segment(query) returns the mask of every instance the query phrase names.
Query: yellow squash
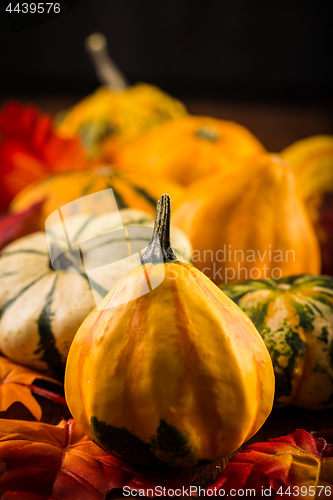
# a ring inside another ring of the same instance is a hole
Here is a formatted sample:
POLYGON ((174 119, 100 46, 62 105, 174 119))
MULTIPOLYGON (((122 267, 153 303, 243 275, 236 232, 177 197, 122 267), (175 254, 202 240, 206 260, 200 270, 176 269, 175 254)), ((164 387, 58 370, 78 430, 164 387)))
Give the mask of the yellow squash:
POLYGON ((257 153, 247 161, 240 172, 216 175, 194 184, 188 189, 172 221, 186 233, 193 245, 193 263, 217 284, 249 279, 276 278, 305 273, 320 274, 320 258, 318 241, 312 225, 297 188, 297 184, 291 167, 277 156, 266 153, 257 153))
POLYGON ((332 230, 333 218, 333 135, 317 135, 296 142, 282 151, 281 156, 284 160, 290 162, 297 177, 299 182, 301 194, 313 223, 320 243, 323 267, 322 268, 322 273, 332 275, 333 273, 333 234, 332 230))
POLYGON ((141 259, 142 265, 134 269, 118 282, 101 303, 86 319, 78 330, 71 347, 66 367, 65 384, 66 399, 72 414, 84 432, 101 447, 116 456, 138 463, 161 463, 177 467, 191 467, 209 462, 232 453, 261 427, 271 411, 274 394, 274 375, 270 357, 261 337, 251 321, 238 307, 201 272, 188 264, 179 262, 170 245, 169 231, 170 217, 170 198, 164 194, 159 202, 152 241, 141 259))
POLYGON ((58 118, 58 132, 65 137, 74 137, 78 135, 91 158, 100 158, 111 161, 116 150, 120 147, 130 143, 153 128, 169 120, 186 114, 186 110, 183 104, 170 96, 157 87, 148 84, 140 83, 128 88, 119 90, 111 90, 107 87, 101 86, 91 95, 84 99, 66 113, 62 113, 58 118))

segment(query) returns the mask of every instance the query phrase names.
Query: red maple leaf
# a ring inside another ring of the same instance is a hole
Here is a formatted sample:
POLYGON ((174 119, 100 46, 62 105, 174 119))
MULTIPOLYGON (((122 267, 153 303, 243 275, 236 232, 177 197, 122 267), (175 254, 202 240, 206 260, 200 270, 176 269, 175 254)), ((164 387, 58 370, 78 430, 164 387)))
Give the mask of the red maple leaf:
POLYGON ((293 434, 269 440, 268 442, 256 443, 249 446, 241 453, 234 455, 225 468, 219 475, 215 483, 206 490, 212 490, 216 488, 217 496, 222 489, 227 494, 240 491, 242 496, 243 491, 252 489, 252 496, 266 490, 266 496, 280 499, 297 497, 305 499, 322 498, 333 498, 333 446, 329 445, 323 438, 316 438, 304 430, 297 430, 293 434))
POLYGON ((49 115, 41 114, 35 106, 23 105, 16 102, 7 102, 0 113, 0 210, 5 209, 16 194, 29 184, 51 173, 60 172, 85 168, 86 164, 86 156, 78 138, 66 139, 59 136, 53 128, 53 118, 49 115))

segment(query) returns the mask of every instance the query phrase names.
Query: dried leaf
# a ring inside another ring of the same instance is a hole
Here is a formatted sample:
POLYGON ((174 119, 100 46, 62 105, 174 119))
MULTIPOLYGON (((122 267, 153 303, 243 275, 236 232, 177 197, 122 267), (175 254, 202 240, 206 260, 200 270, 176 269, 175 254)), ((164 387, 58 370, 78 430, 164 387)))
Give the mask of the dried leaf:
POLYGON ((162 467, 155 468, 133 465, 108 455, 84 435, 74 420, 63 421, 57 426, 36 422, 32 422, 8 420, 0 420, 0 459, 5 463, 6 471, 0 481, 0 495, 2 500, 8 500, 16 498, 22 500, 104 500, 109 491, 126 486, 130 489, 153 488, 158 485, 163 487, 174 488, 188 487, 193 478, 162 467))
POLYGON ((35 204, 23 212, 13 214, 7 213, 0 217, 0 250, 13 241, 18 238, 29 234, 39 230, 40 228, 40 221, 42 210, 43 201, 42 201, 35 204))
POLYGON ((225 468, 217 478, 216 482, 206 490, 223 490, 227 493, 234 489, 243 491, 253 489, 258 495, 266 489, 266 496, 279 499, 297 497, 297 491, 302 499, 325 498, 333 498, 333 446, 329 445, 323 438, 316 438, 304 430, 297 430, 292 434, 282 437, 273 439, 263 443, 256 443, 249 446, 241 453, 234 455, 225 468))
POLYGON ((37 108, 20 104, 16 102, 8 102, 0 112, 0 162, 1 166, 0 177, 0 210, 4 210, 16 194, 29 184, 48 174, 85 168, 86 162, 86 156, 78 138, 66 139, 59 136, 53 129, 53 120, 51 116, 40 113, 37 108))
POLYGON ((65 400, 59 395, 32 384, 37 379, 45 380, 61 386, 58 381, 20 365, 12 362, 0 355, 0 411, 5 411, 15 402, 19 402, 26 406, 36 419, 40 420, 42 414, 42 410, 39 404, 32 394, 34 393, 66 406, 65 400))

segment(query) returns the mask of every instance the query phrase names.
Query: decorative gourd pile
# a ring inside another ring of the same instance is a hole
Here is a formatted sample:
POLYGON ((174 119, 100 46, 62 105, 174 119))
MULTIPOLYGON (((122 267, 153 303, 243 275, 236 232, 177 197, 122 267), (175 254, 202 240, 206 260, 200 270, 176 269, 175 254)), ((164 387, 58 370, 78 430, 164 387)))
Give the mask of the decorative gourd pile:
POLYGON ((284 406, 290 404, 313 410, 323 409, 333 407, 333 366, 332 362, 333 348, 333 279, 327 276, 304 275, 299 277, 284 278, 280 280, 250 281, 222 286, 222 290, 239 305, 254 323, 263 338, 272 358, 276 381, 276 389, 275 402, 276 406, 284 406))
POLYGON ((325 272, 333 271, 333 136, 318 136, 293 144, 278 156, 266 152, 262 144, 246 128, 233 122, 188 115, 183 104, 151 85, 139 84, 127 89, 102 87, 54 121, 39 114, 32 108, 10 104, 0 115, 0 156, 2 169, 3 209, 14 198, 9 209, 16 214, 38 213, 31 208, 39 202, 37 226, 43 231, 18 239, 4 249, 0 257, 0 352, 13 360, 63 379, 67 354, 66 395, 70 409, 83 431, 103 449, 118 457, 142 464, 164 464, 174 467, 194 467, 231 454, 263 425, 273 405, 276 376, 275 406, 294 405, 313 410, 333 407, 333 279, 320 275, 321 269, 320 243, 325 272), (119 233, 120 226, 153 226, 156 202, 165 191, 169 193, 176 208, 172 240, 177 254, 169 247, 170 197, 163 195, 159 202, 152 242, 143 254, 139 252, 148 244, 146 233, 138 235, 135 255, 128 256, 128 236, 119 233), (51 245, 47 246, 44 222, 60 215, 65 219, 67 234, 62 223, 50 228, 51 245), (225 287, 222 282, 235 282, 225 287))
POLYGON ((139 463, 162 463, 176 467, 191 467, 209 462, 232 453, 261 427, 271 411, 274 393, 274 374, 269 354, 258 332, 245 314, 201 272, 190 265, 180 262, 170 246, 170 197, 163 195, 158 205, 153 238, 141 259, 142 265, 134 269, 118 282, 101 303, 84 321, 75 336, 67 360, 65 380, 66 399, 72 414, 84 432, 99 445, 112 454, 139 463))
MULTIPOLYGON (((72 235, 69 248, 63 226, 60 222, 48 228, 47 241, 45 232, 38 232, 22 238, 7 246, 3 251, 0 258, 0 348, 3 354, 15 361, 53 375, 59 379, 63 378, 66 358, 72 340, 82 321, 126 272, 137 265, 139 261, 138 255, 129 256, 129 245, 134 242, 137 248, 144 249, 149 242, 148 234, 140 229, 146 226, 153 227, 154 219, 149 215, 140 211, 127 209, 116 213, 97 216, 80 215, 65 218, 67 235, 72 235), (121 231, 122 226, 129 228, 135 226, 136 234, 135 241, 121 231), (79 242, 82 250, 80 254, 79 242)), ((191 246, 185 235, 177 228, 173 228, 175 244, 181 259, 191 258, 191 246)))

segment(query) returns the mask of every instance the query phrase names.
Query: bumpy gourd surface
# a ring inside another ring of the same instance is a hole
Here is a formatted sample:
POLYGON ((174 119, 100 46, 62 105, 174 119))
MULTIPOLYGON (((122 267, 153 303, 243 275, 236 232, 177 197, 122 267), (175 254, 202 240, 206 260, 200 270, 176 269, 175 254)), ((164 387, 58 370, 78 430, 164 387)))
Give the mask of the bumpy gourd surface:
POLYGON ((322 409, 333 406, 333 280, 327 276, 306 276, 286 278, 278 281, 271 280, 246 282, 222 287, 225 293, 235 301, 246 313, 252 320, 260 333, 270 353, 273 362, 276 380, 276 406, 291 404, 311 409, 322 409))

